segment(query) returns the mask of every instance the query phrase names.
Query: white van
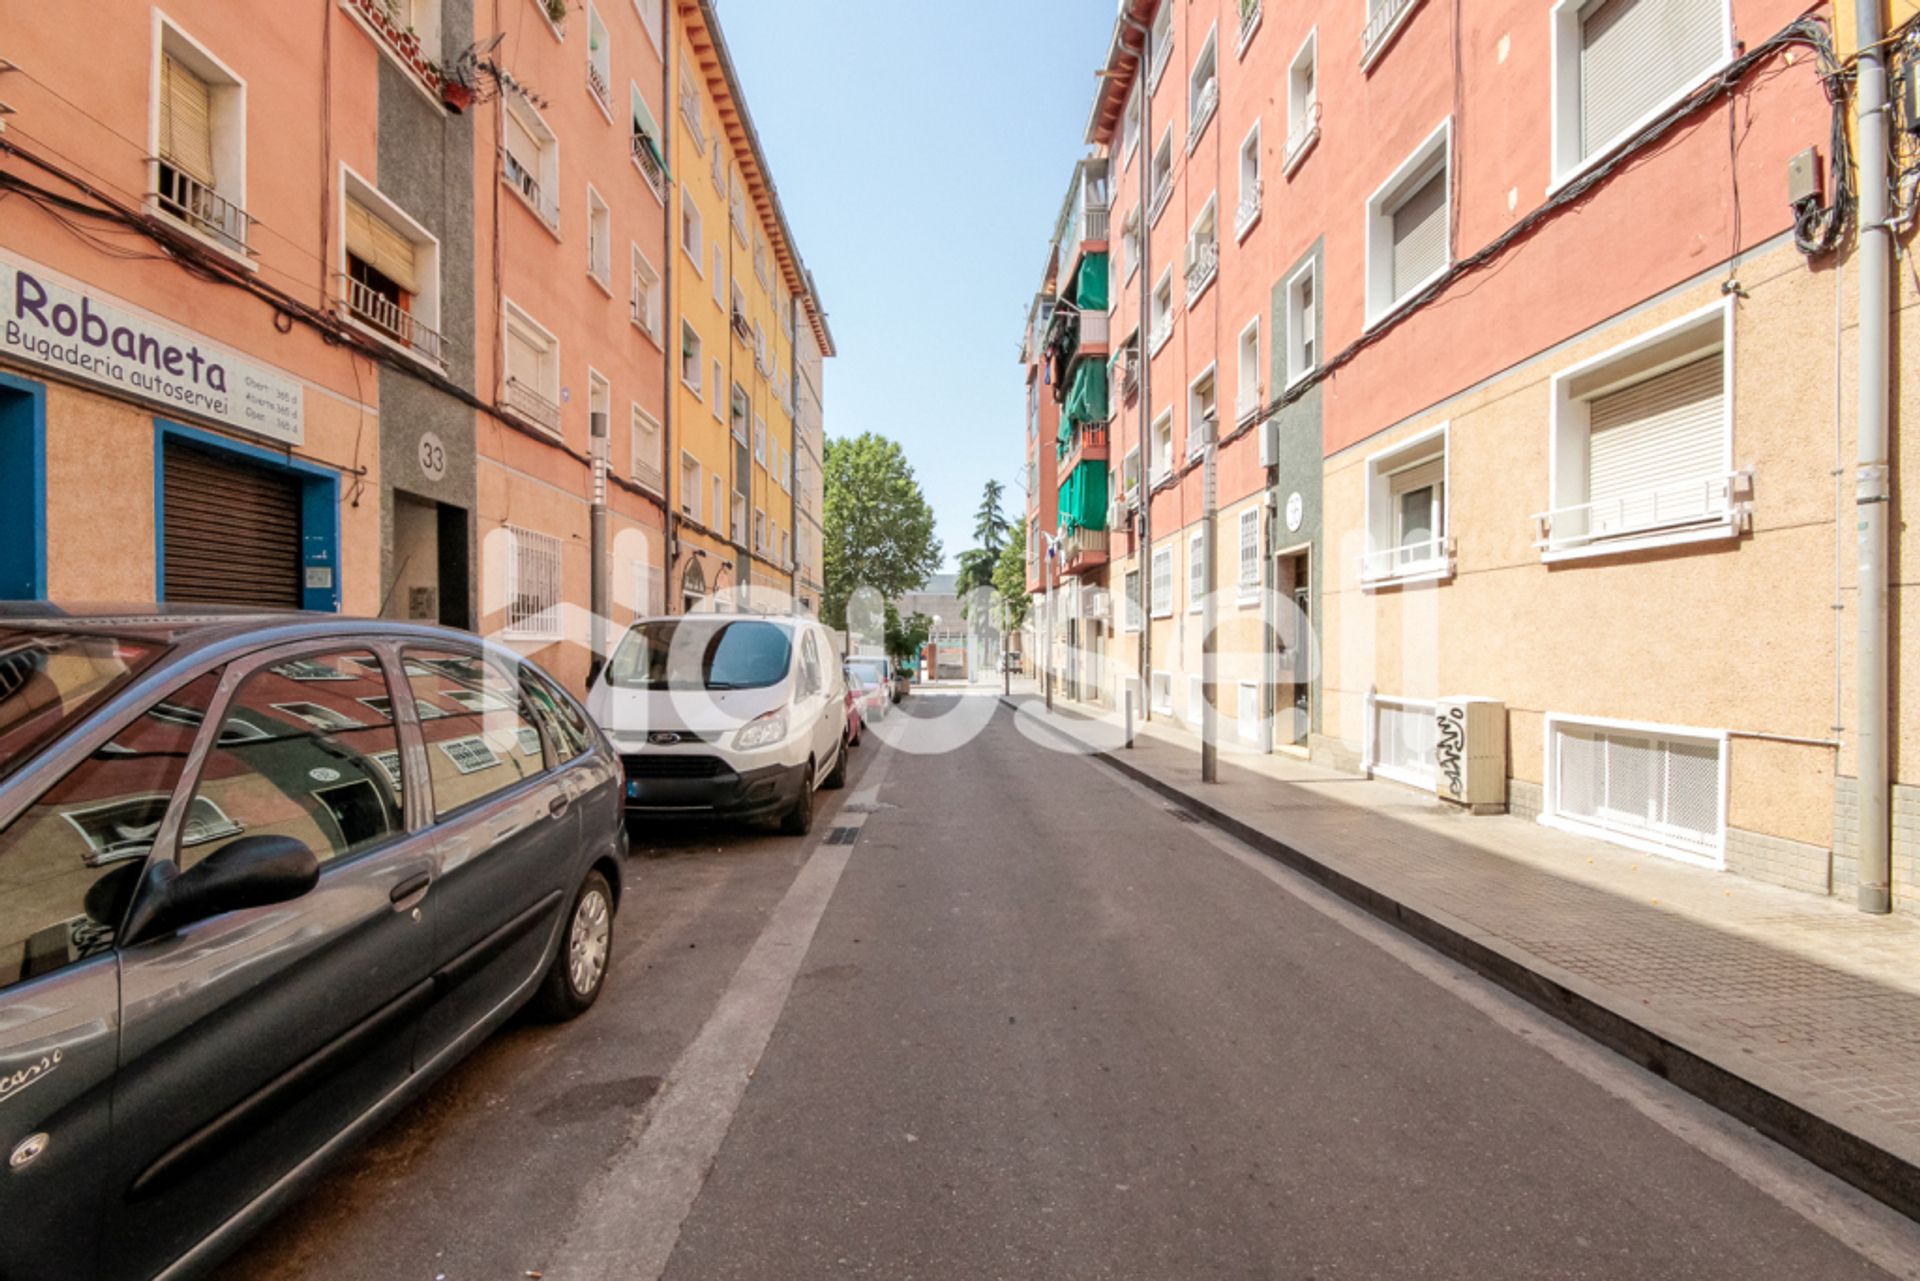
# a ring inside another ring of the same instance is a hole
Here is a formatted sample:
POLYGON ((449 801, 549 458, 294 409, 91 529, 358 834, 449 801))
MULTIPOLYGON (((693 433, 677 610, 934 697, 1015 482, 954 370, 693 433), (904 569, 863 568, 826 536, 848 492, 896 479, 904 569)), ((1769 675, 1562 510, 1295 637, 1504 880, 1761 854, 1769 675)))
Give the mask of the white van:
POLYGON ((846 769, 846 683, 828 631, 811 618, 741 614, 691 614, 639 619, 621 639, 588 690, 587 710, 609 735, 624 764, 626 809, 629 819, 646 816, 705 816, 778 820, 782 831, 804 835, 811 827, 814 789, 844 786, 846 769))

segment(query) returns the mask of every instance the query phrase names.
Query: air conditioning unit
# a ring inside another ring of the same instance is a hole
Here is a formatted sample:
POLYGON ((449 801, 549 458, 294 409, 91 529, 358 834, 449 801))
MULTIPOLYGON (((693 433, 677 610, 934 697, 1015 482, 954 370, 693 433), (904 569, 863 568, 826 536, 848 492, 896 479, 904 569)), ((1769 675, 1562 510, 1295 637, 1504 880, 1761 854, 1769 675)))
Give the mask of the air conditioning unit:
POLYGON ((1129 510, 1123 498, 1116 496, 1111 500, 1108 513, 1107 526, 1109 530, 1117 533, 1125 529, 1128 510, 1129 510))
POLYGON ((1081 617, 1090 621, 1111 622, 1111 600, 1109 590, 1096 588, 1086 588, 1084 595, 1081 617))
POLYGON ((1506 810, 1506 710, 1503 702, 1487 698, 1457 697, 1436 700, 1435 791, 1442 800, 1463 806, 1475 814, 1498 814, 1506 810))
POLYGON ((1260 443, 1259 452, 1260 466, 1264 468, 1279 466, 1278 451, 1278 422, 1273 419, 1269 419, 1258 426, 1260 443))

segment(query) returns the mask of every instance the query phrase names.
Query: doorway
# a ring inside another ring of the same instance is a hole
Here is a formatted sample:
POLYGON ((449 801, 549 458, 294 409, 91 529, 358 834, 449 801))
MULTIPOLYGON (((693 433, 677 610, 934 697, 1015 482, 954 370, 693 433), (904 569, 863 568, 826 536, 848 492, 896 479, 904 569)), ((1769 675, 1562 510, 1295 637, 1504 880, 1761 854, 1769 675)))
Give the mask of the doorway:
POLYGON ((381 613, 383 617, 436 623, 470 630, 468 522, 465 509, 396 490, 393 498, 392 574, 381 613))
POLYGON ((1276 594, 1283 602, 1277 622, 1276 697, 1274 737, 1275 748, 1297 752, 1306 751, 1312 722, 1313 677, 1310 549, 1304 548, 1277 556, 1276 594))

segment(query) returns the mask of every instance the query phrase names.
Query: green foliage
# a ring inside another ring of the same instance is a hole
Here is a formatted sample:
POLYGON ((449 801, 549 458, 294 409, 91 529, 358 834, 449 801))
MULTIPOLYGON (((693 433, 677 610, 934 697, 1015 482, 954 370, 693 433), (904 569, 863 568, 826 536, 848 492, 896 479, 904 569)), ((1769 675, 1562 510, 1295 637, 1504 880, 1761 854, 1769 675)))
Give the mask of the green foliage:
POLYGON ((828 439, 825 444, 823 517, 825 586, 820 617, 831 627, 845 628, 848 599, 858 587, 871 587, 888 600, 920 587, 942 562, 941 546, 934 532, 934 515, 898 443, 870 432, 852 438, 828 439))
POLYGON ((1005 542, 1011 527, 1001 508, 1004 492, 1003 483, 991 478, 985 485, 981 504, 977 511, 974 536, 981 548, 991 556, 997 556, 1005 542))
POLYGON ((916 660, 930 635, 932 623, 928 616, 916 611, 903 622, 897 608, 889 601, 885 607, 885 623, 884 646, 887 655, 897 661, 916 660))
POLYGON ((1027 592, 1027 574, 1024 550, 1017 542, 1009 541, 1002 548, 992 572, 992 585, 997 592, 1005 614, 1007 629, 1018 628, 1025 620, 1031 606, 1031 599, 1027 592))
POLYGON ((960 598, 962 617, 968 616, 970 607, 970 596, 976 588, 993 588, 994 572, 1000 553, 982 548, 973 548, 959 553, 959 569, 956 575, 955 594, 960 598))

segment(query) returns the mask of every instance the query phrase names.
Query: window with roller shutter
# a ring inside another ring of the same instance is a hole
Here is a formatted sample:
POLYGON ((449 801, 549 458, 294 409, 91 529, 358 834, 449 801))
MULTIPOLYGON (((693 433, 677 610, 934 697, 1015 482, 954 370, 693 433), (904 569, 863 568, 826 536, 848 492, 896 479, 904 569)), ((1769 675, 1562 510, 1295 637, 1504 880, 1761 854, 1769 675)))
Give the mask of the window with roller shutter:
POLYGON ((244 85, 201 46, 163 19, 151 101, 154 154, 149 158, 152 208, 231 253, 247 254, 251 220, 244 211, 245 125, 244 85))
POLYGON ((1443 122, 1372 195, 1367 207, 1367 324, 1378 322, 1427 284, 1441 276, 1451 262, 1450 229, 1450 120, 1443 122))
POLYGON ((1555 174, 1562 180, 1631 137, 1699 85, 1732 56, 1732 37, 1725 0, 1562 0, 1553 11, 1555 110, 1553 145, 1555 174))

